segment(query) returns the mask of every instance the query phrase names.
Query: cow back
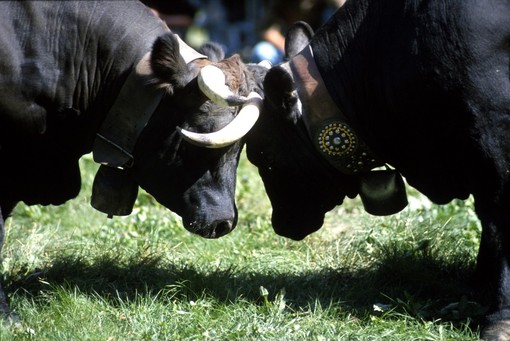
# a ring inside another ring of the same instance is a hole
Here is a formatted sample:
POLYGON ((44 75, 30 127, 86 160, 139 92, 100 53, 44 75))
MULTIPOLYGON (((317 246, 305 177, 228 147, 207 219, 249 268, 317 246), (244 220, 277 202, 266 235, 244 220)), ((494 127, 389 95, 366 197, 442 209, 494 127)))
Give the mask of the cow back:
POLYGON ((136 1, 20 1, 16 2, 0 2, 0 163, 0 192, 5 196, 14 195, 29 202, 59 203, 77 194, 80 186, 80 177, 77 162, 80 156, 91 151, 96 132, 113 102, 130 70, 151 47, 156 37, 168 31, 167 27, 142 4, 136 1))

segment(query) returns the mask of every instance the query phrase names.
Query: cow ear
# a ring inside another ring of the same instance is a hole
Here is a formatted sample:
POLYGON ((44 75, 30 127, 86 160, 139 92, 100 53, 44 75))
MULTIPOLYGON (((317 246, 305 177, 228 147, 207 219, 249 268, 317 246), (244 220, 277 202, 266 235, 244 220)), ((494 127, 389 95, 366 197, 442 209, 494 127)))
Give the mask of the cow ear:
POLYGON ((286 34, 285 45, 285 56, 289 59, 305 48, 309 43, 312 38, 314 33, 312 28, 307 23, 302 21, 298 21, 290 27, 286 34))
POLYGON ((214 62, 218 62, 224 59, 225 58, 225 54, 222 48, 219 44, 212 42, 207 42, 202 45, 198 50, 198 52, 207 56, 210 61, 214 62))
POLYGON ((278 66, 270 69, 267 74, 263 82, 265 97, 274 108, 279 112, 283 112, 287 119, 294 117, 296 113, 298 97, 296 88, 292 76, 283 67, 278 66))
POLYGON ((186 63, 180 54, 179 49, 179 43, 175 35, 171 33, 167 33, 157 38, 153 45, 151 54, 150 65, 157 82, 166 87, 171 91, 174 87, 183 87, 187 82, 186 76, 187 74, 187 70, 186 63))

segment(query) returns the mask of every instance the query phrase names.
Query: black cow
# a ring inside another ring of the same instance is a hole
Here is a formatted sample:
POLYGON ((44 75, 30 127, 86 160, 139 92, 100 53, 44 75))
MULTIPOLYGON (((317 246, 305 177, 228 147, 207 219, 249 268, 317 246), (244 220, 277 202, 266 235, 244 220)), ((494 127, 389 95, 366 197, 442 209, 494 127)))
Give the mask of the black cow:
POLYGON ((286 41, 292 51, 299 51, 286 63, 271 69, 264 80, 265 99, 263 112, 247 140, 248 159, 258 167, 273 207, 273 226, 277 233, 295 239, 301 239, 321 227, 325 213, 342 202, 345 196, 352 197, 363 192, 363 182, 372 175, 371 169, 387 163, 407 178, 408 183, 439 204, 473 195, 477 214, 483 227, 477 263, 477 275, 494 297, 494 310, 487 318, 488 323, 483 334, 486 339, 510 340, 510 10, 510 2, 505 0, 393 0, 348 0, 305 46, 292 44, 296 36, 302 38, 308 31, 304 25, 297 26, 286 41))
MULTIPOLYGON (((247 97, 252 87, 248 71, 237 55, 223 61, 223 52, 212 44, 207 45, 203 53, 209 54, 209 59, 186 45, 142 4, 136 1, 9 1, 1 1, 0 9, 0 236, 3 236, 3 223, 20 200, 28 204, 58 205, 77 195, 81 186, 78 159, 93 150, 95 160, 102 164, 95 182, 94 205, 110 214, 129 214, 139 185, 153 195, 159 202, 180 215, 187 229, 208 238, 220 237, 234 228, 237 221, 237 211, 234 200, 236 167, 242 145, 239 134, 225 138, 215 149, 197 147, 183 140, 178 128, 205 133, 236 129, 231 127, 243 113, 238 108, 245 102, 249 111, 254 111, 247 97), (217 92, 210 86, 220 82, 217 92), (207 73, 212 73, 214 79, 207 79, 207 73), (125 203, 124 196, 132 197, 125 203)), ((10 311, 0 288, 0 311, 10 311)))

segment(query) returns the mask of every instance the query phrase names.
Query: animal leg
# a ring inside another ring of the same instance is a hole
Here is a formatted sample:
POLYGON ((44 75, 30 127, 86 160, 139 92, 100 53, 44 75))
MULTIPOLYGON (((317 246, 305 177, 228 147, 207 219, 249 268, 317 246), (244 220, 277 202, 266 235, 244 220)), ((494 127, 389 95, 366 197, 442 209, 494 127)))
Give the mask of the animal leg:
POLYGON ((482 235, 477 262, 476 277, 476 281, 489 291, 492 304, 492 313, 487 316, 486 321, 486 325, 482 332, 481 339, 488 340, 510 340, 510 217, 507 211, 509 200, 478 200, 475 196, 477 213, 482 223, 482 235))
MULTIPOLYGON (((7 301, 7 298, 3 289, 2 285, 0 280, 0 315, 2 315, 8 323, 16 325, 19 324, 19 317, 13 312, 11 310, 7 301)), ((15 203, 9 204, 4 204, 0 203, 0 261, 1 259, 1 251, 4 243, 5 233, 5 221, 12 211, 15 206, 15 203)))

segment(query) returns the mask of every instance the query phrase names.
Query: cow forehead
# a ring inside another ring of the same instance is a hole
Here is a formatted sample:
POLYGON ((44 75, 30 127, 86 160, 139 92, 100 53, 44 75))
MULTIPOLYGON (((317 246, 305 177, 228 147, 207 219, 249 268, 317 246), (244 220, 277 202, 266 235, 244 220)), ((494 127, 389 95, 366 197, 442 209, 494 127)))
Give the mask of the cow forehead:
POLYGON ((238 55, 234 55, 230 57, 217 62, 211 62, 207 60, 202 62, 203 66, 210 64, 216 66, 224 72, 225 76, 225 81, 231 90, 239 90, 246 81, 246 77, 244 72, 243 64, 241 59, 238 55))

